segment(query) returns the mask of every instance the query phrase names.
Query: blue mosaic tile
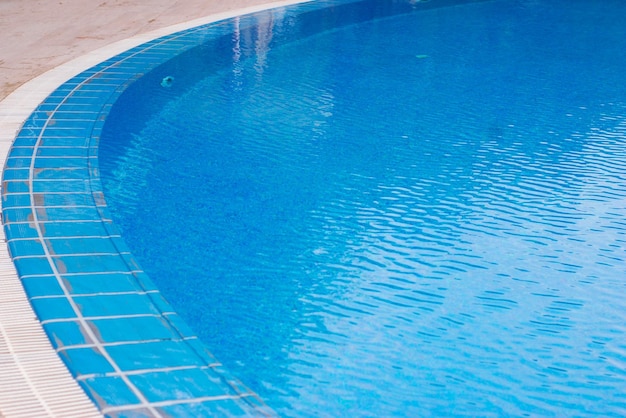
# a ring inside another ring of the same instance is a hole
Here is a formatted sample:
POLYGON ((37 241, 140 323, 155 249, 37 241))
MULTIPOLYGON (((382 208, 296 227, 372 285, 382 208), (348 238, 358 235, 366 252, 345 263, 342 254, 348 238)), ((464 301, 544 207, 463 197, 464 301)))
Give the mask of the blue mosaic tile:
POLYGON ((164 315, 171 327, 173 327, 180 336, 184 338, 189 338, 195 336, 195 333, 179 315, 175 313, 172 313, 164 315))
MULTIPOLYGON (((112 376, 114 377, 93 377, 85 379, 80 379, 79 382, 101 410, 104 410, 108 407, 120 405, 134 405, 140 402, 138 398, 120 377, 112 376)), ((142 415, 135 415, 139 417, 142 415)))
POLYGON ((41 130, 39 130, 35 133, 30 132, 30 130, 20 130, 16 136, 12 145, 13 147, 24 148, 34 148, 38 143, 39 137, 40 139, 40 134, 41 130))
POLYGON ((101 217, 96 207, 66 207, 60 208, 48 207, 40 207, 35 209, 40 222, 44 222, 49 220, 60 221, 101 221, 101 217))
POLYGON ((118 71, 133 74, 144 74, 153 63, 144 61, 142 57, 132 56, 122 61, 119 61, 110 67, 118 71))
POLYGON ((37 150, 37 156, 40 157, 89 157, 89 147, 39 147, 37 150))
POLYGON ((45 253, 43 245, 40 239, 18 239, 9 241, 8 246, 9 244, 10 253, 14 256, 32 255, 37 256, 45 256, 45 253))
POLYGON ((52 126, 47 126, 45 130, 44 137, 61 138, 61 137, 65 138, 67 137, 82 138, 90 135, 90 127, 88 126, 58 127, 54 125, 52 126))
POLYGON ((220 375, 224 379, 228 382, 229 386, 235 388, 236 392, 241 393, 250 393, 250 389, 249 389, 241 382, 235 378, 225 369, 223 365, 219 364, 217 366, 211 367, 211 371, 212 371, 220 375))
POLYGON ((185 39, 174 39, 159 45, 159 49, 165 53, 177 55, 191 48, 188 43, 185 39))
POLYGON ((79 110, 81 111, 71 110, 65 110, 65 106, 63 104, 55 110, 53 114, 55 119, 71 120, 84 121, 92 121, 98 118, 100 112, 93 110, 94 111, 79 110))
MULTIPOLYGON (((48 126, 46 130, 46 134, 52 129, 72 129, 70 130, 79 129, 82 131, 89 131, 93 124, 93 120, 87 119, 81 119, 74 117, 66 118, 60 117, 61 113, 56 111, 50 115, 48 126)), ((85 91, 82 89, 75 94, 81 95, 85 91)), ((97 112, 93 112, 93 114, 97 114, 97 112)))
POLYGON ((72 82, 71 80, 66 82, 53 91, 46 99, 46 101, 56 100, 54 99, 60 100, 71 94, 74 89, 78 86, 78 83, 72 82))
POLYGON ((76 314, 73 308, 69 302, 65 297, 48 297, 44 298, 31 298, 31 303, 39 319, 43 322, 53 320, 61 319, 76 318, 76 314))
MULTIPOLYGON (((10 223, 5 225, 5 230, 7 237, 35 238, 39 238, 38 232, 34 225, 30 223, 10 223)), ((18 256, 14 254, 11 256, 15 257, 18 256)), ((11 238, 9 238, 10 242, 11 238)))
POLYGON ((151 48, 157 45, 160 45, 166 42, 168 42, 180 35, 180 33, 176 33, 174 34, 167 34, 157 38, 150 40, 139 46, 128 50, 127 53, 135 54, 142 51, 144 49, 151 48))
POLYGON ((127 245, 123 238, 120 236, 113 236, 109 238, 109 239, 111 243, 117 250, 117 252, 122 253, 130 253, 130 249, 127 245))
POLYGON ((124 261, 127 267, 128 268, 132 271, 136 271, 141 270, 141 268, 137 261, 132 255, 133 254, 125 253, 120 253, 119 255, 124 261))
POLYGON ((2 204, 5 208, 9 208, 14 207, 14 208, 23 207, 29 207, 31 204, 31 195, 24 193, 17 194, 19 193, 13 193, 8 195, 4 195, 2 198, 2 204))
POLYGON ((30 170, 22 168, 14 169, 9 168, 5 167, 3 174, 3 180, 26 180, 30 178, 30 170))
MULTIPOLYGON (((99 150, 99 139, 97 140, 92 137, 88 151, 88 155, 90 158, 90 164, 94 164, 94 162, 98 162, 97 161, 99 150)), ((97 168, 97 165, 96 167, 93 168, 97 168)))
POLYGON ((23 180, 21 181, 4 181, 2 186, 5 191, 9 193, 29 193, 29 182, 23 180))
POLYGON ((113 72, 101 72, 96 74, 84 81, 84 86, 96 86, 107 85, 114 86, 115 88, 126 81, 133 76, 122 72, 117 73, 113 72))
POLYGON ((30 126, 32 127, 27 127, 23 128, 20 132, 20 137, 31 137, 38 138, 41 134, 42 128, 38 127, 36 127, 30 126))
POLYGON ((243 406, 241 400, 229 399, 217 399, 215 400, 209 400, 202 402, 192 402, 180 404, 159 407, 158 410, 163 416, 174 417, 181 417, 185 416, 190 417, 239 417, 262 416, 271 416, 269 412, 264 415, 257 410, 253 411, 251 405, 247 408, 243 406))
POLYGON ((64 105, 70 105, 68 106, 79 105, 87 106, 93 109, 98 110, 102 103, 102 98, 98 97, 80 97, 73 95, 65 98, 64 105))
POLYGON ((109 238, 64 238, 60 239, 46 239, 46 245, 50 254, 55 255, 84 254, 94 253, 117 254, 118 251, 109 238))
POLYGON ((57 107, 61 104, 61 98, 51 98, 53 99, 46 98, 37 108, 36 110, 39 111, 47 112, 51 112, 55 111, 57 107))
POLYGON ((133 52, 141 49, 141 46, 137 46, 130 49, 115 56, 105 60, 91 68, 98 73, 105 71, 108 72, 114 68, 115 64, 126 57, 130 56, 133 52))
POLYGON ((38 107, 40 108, 38 109, 56 113, 57 111, 70 112, 80 113, 84 115, 91 113, 99 113, 97 109, 93 109, 93 107, 89 104, 71 103, 73 104, 63 102, 55 103, 49 103, 45 102, 38 107))
POLYGON ((41 168, 80 168, 85 166, 87 162, 86 156, 84 157, 71 157, 55 158, 39 157, 35 158, 34 168, 38 169, 41 168))
POLYGON ((174 312, 172 307, 165 299, 160 292, 158 293, 149 293, 148 296, 155 307, 159 312, 166 313, 170 313, 174 312))
POLYGON ((90 84, 83 82, 80 89, 76 90, 72 93, 71 97, 88 98, 100 98, 99 104, 100 105, 108 99, 110 94, 114 92, 116 88, 116 86, 112 84, 102 84, 98 85, 90 84))
POLYGON ((40 144, 47 147, 87 147, 89 144, 89 137, 85 135, 86 136, 46 136, 41 139, 40 144))
POLYGON ((51 207, 62 206, 69 206, 73 207, 80 206, 89 206, 93 205, 93 199, 91 193, 33 193, 32 195, 35 206, 47 206, 51 207))
POLYGON ((8 168, 28 168, 30 167, 32 162, 32 158, 28 157, 11 157, 6 160, 5 165, 8 168))
POLYGON ((98 68, 102 64, 99 64, 78 74, 68 80, 65 84, 69 86, 75 86, 82 85, 86 79, 93 76, 93 75, 98 73, 98 68))
POLYGON ((48 118, 41 119, 37 118, 32 118, 32 117, 25 121, 22 127, 22 130, 28 132, 32 134, 38 135, 39 132, 47 126, 48 122, 48 118))
MULTIPOLYGON (((138 58, 142 61, 150 62, 152 67, 154 67, 168 59, 169 53, 165 51, 159 50, 159 48, 153 48, 148 50, 141 54, 141 58, 138 58)), ((138 65, 135 63, 130 63, 130 65, 138 65)), ((145 72, 145 66, 144 69, 145 72)))
POLYGON ((13 194, 4 195, 2 201, 3 207, 7 208, 16 207, 31 207, 31 196, 28 194, 17 194, 15 193, 13 194))
POLYGON ((13 145, 17 147, 33 147, 37 144, 38 140, 38 135, 31 135, 26 132, 21 131, 19 135, 15 138, 13 145))
POLYGON ((177 341, 159 341, 157 342, 146 342, 134 344, 118 345, 107 347, 107 351, 122 370, 129 371, 187 366, 195 366, 199 367, 204 365, 201 359, 185 345, 177 341))
POLYGON ((25 277, 21 281, 29 298, 33 298, 45 296, 63 296, 64 292, 55 276, 48 276, 25 277))
POLYGON ((93 320, 89 321, 93 330, 97 332, 102 341, 109 343, 126 342, 130 342, 140 340, 175 340, 180 339, 180 335, 169 324, 163 317, 157 316, 126 317, 122 322, 118 319, 107 319, 93 320))
POLYGON ((60 180, 83 179, 89 179, 90 173, 87 167, 67 168, 56 168, 38 169, 33 171, 33 179, 38 180, 60 180))
POLYGON ((63 256, 53 257, 53 261, 60 274, 73 273, 114 272, 126 271, 127 267, 124 261, 120 255, 117 254, 113 255, 95 255, 63 256))
POLYGON ((98 140, 102 132, 102 125, 98 124, 95 124, 91 132, 91 140, 90 145, 92 145, 93 141, 98 140))
POLYGON ((24 157, 32 157, 34 152, 34 147, 27 146, 21 147, 16 147, 14 146, 10 151, 8 155, 8 158, 24 157))
POLYGON ((103 221, 112 221, 110 214, 110 213, 106 207, 104 206, 97 206, 96 208, 99 214, 99 215, 103 221))
POLYGON ((106 227, 108 223, 104 223, 99 220, 97 222, 91 221, 78 221, 70 222, 66 221, 62 222, 45 222, 42 228, 44 237, 48 238, 69 237, 107 237, 111 235, 108 231, 106 227))
MULTIPOLYGON (((222 364, 210 353, 207 348, 199 339, 195 338, 185 339, 185 342, 190 349, 200 358, 204 364, 213 366, 222 364)), ((224 371, 221 375, 225 376, 227 375, 224 371)))
POLYGON ((72 179, 60 182, 58 181, 33 181, 32 186, 34 193, 58 193, 67 192, 90 193, 90 182, 84 179, 72 179))
POLYGON ((151 302, 150 298, 145 294, 122 294, 120 295, 104 295, 82 296, 76 296, 74 299, 84 317, 120 316, 137 315, 159 315, 160 313, 151 302))
POLYGON ((62 275, 61 277, 66 287, 71 294, 83 295, 103 293, 126 292, 142 292, 146 290, 156 290, 155 286, 149 289, 145 289, 145 287, 139 284, 136 280, 134 275, 128 272, 120 272, 118 273, 102 273, 86 274, 62 275))
POLYGON ((31 208, 5 208, 2 212, 2 218, 4 223, 27 222, 31 220, 33 215, 31 208))
POLYGON ((63 349, 71 346, 80 345, 92 344, 91 338, 88 338, 87 333, 78 321, 66 321, 64 322, 55 322, 44 324, 43 327, 51 341, 55 349, 63 349))
POLYGON ((62 349, 58 354, 66 364, 75 377, 83 375, 101 374, 110 373, 116 371, 113 367, 96 347, 90 347, 86 348, 72 348, 62 349))
MULTIPOLYGON (((224 390, 224 382, 217 376, 209 374, 205 369, 197 368, 186 369, 136 375, 128 377, 136 387, 142 391, 150 402, 159 402, 164 400, 163 393, 168 394, 175 386, 177 400, 187 400, 212 396, 217 397, 225 395, 224 390)), ((233 390, 226 394, 237 397, 237 393, 233 390)))
MULTIPOLYGON (((132 272, 133 276, 135 279, 136 283, 140 286, 146 291, 157 289, 156 286, 145 272, 141 271, 134 271, 136 272, 132 272)), ((163 310, 160 311, 164 312, 163 310)))
POLYGON ((155 409, 151 409, 145 406, 138 405, 135 407, 125 407, 122 409, 116 408, 106 409, 108 408, 103 408, 104 413, 107 418, 127 418, 150 417, 154 416, 159 412, 155 409))

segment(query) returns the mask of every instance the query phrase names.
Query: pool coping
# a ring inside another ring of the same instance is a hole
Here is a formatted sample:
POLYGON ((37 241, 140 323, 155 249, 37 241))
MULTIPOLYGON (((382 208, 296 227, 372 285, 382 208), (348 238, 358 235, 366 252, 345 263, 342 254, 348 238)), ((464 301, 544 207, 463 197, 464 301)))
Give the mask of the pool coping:
MULTIPOLYGON (((91 374, 82 372, 82 387, 76 382, 77 371, 86 365, 93 368, 92 351, 107 352, 96 329, 83 318, 75 321, 66 308, 57 306, 59 299, 44 289, 39 296, 26 296, 22 278, 43 283, 47 276, 59 278, 63 271, 78 275, 87 265, 67 266, 73 260, 66 254, 57 258, 49 251, 65 240, 44 236, 41 226, 46 219, 19 218, 27 208, 36 217, 46 217, 44 208, 62 205, 75 205, 88 194, 94 199, 95 206, 102 208, 101 191, 88 189, 89 193, 69 195, 62 185, 68 181, 83 187, 91 186, 89 177, 68 178, 64 175, 56 181, 37 177, 34 172, 64 172, 73 168, 70 144, 55 146, 40 146, 41 133, 52 121, 63 123, 49 115, 31 116, 58 88, 84 72, 111 59, 162 37, 235 17, 307 2, 311 0, 289 0, 250 7, 204 17, 129 38, 98 49, 51 70, 23 85, 0 102, 0 155, 4 164, 3 173, 10 167, 13 174, 29 172, 28 178, 5 178, 2 184, 3 204, 1 238, 6 245, 0 247, 0 285, 4 289, 0 296, 0 364, 3 370, 0 380, 0 416, 93 416, 138 413, 159 416, 180 410, 162 411, 163 407, 196 406, 215 401, 247 399, 244 407, 238 402, 216 410, 228 414, 274 415, 256 395, 230 377, 168 308, 167 304, 139 269, 133 273, 144 288, 122 294, 102 294, 82 296, 119 297, 123 305, 133 304, 129 298, 150 299, 168 318, 168 326, 199 355, 186 366, 166 366, 167 373, 179 373, 179 383, 193 381, 198 372, 206 379, 206 370, 216 371, 208 378, 219 381, 215 387, 232 391, 214 396, 188 396, 183 403, 178 399, 142 399, 138 402, 125 395, 102 401, 102 386, 93 385, 90 397, 86 396, 84 382, 89 379, 97 380, 104 376, 117 381, 106 389, 117 388, 118 380, 128 380, 129 373, 108 374, 96 366, 91 374), (39 158, 42 150, 53 154, 60 151, 66 167, 48 166, 56 158, 39 158), (37 230, 37 235, 20 239, 12 232, 8 240, 4 229, 37 230), (46 275, 35 265, 44 260, 57 260, 48 264, 57 270, 46 275), (18 135, 31 128, 32 135, 23 135, 22 140, 33 144, 14 147, 18 135), (53 332, 52 328, 83 324, 81 330, 53 332), (85 363, 69 371, 58 353, 66 353, 65 362, 85 363), (73 359, 66 354, 73 350, 81 355, 73 359), (40 318, 35 317, 31 302, 35 303, 40 318), (55 335, 58 339, 51 342, 47 334, 55 335), (12 250, 13 258, 8 253, 9 244, 12 250), (35 184, 40 190, 32 189, 35 184)), ((129 266, 133 263, 112 225, 106 225, 107 240, 114 239, 117 252, 129 266)), ((95 156, 93 144, 87 144, 78 158, 92 162, 95 156)), ((87 242, 100 244, 104 236, 82 236, 81 246, 87 242)), ((65 294, 67 300, 73 301, 72 311, 85 310, 75 302, 79 296, 65 294)), ((81 123, 73 115, 69 120, 75 122, 66 129, 81 129, 81 123)), ((138 377, 142 370, 134 363, 128 365, 138 377)), ((169 345, 158 349, 170 355, 175 348, 169 345)), ((104 317, 94 315, 90 321, 103 321, 104 317)), ((116 341, 111 347, 125 347, 122 341, 116 341)), ((121 362, 128 355, 127 351, 120 354, 121 362)), ((76 138, 86 133, 77 131, 76 138)), ((59 104, 66 99, 59 97, 59 104)), ((54 115, 56 109, 48 109, 54 115)))

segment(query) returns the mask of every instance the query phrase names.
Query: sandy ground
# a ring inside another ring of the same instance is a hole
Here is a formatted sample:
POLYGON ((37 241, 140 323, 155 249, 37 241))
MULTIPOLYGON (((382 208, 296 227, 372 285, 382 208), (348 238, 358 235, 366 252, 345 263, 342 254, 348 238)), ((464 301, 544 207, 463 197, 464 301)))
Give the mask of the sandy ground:
POLYGON ((88 52, 125 38, 216 13, 275 2, 271 0, 88 0, 0 0, 0 101, 21 85, 46 71, 88 52))

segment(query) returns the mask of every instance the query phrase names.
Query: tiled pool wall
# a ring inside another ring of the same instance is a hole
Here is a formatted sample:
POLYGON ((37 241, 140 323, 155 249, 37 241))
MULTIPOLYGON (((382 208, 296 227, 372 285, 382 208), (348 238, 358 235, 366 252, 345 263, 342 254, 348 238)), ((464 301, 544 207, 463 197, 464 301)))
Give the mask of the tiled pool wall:
MULTIPOLYGON (((228 374, 173 310, 133 258, 109 216, 98 176, 98 144, 104 120, 115 100, 132 82, 176 55, 208 40, 232 32, 231 21, 226 21, 189 30, 154 40, 103 62, 67 81, 46 98, 26 120, 16 137, 5 164, 2 187, 3 221, 10 253, 26 293, 54 348, 74 377, 103 413, 109 416, 166 416, 251 415, 270 416, 274 413, 249 389, 228 374)), ((254 25, 254 18, 247 17, 247 24, 254 25)))
MULTIPOLYGON (((172 308, 136 262, 109 216, 98 173, 98 146, 105 120, 113 105, 129 86, 142 83, 157 83, 172 71, 172 58, 185 53, 193 63, 212 59, 210 54, 227 49, 235 30, 255 28, 260 15, 255 14, 201 26, 155 39, 98 64, 65 82, 47 97, 24 122, 16 137, 5 164, 2 186, 3 221, 9 249, 23 287, 54 348, 72 374, 103 414, 110 416, 172 416, 243 415, 270 416, 274 414, 255 393, 227 373, 172 308), (204 55, 196 53, 201 46, 204 55)), ((460 3, 447 0, 427 2, 398 1, 392 2, 326 0, 299 4, 288 9, 292 16, 304 16, 290 29, 296 37, 309 36, 327 26, 330 19, 337 26, 370 19, 374 12, 377 16, 404 13, 417 5, 428 7, 460 3), (363 3, 359 13, 346 13, 342 6, 363 3)), ((141 107, 159 98, 147 97, 135 107, 141 107)), ((284 18, 285 9, 262 12, 277 14, 284 18)), ((125 117, 130 121, 133 117, 132 102, 125 117)), ((217 60, 203 62, 209 67, 220 64, 217 60)))

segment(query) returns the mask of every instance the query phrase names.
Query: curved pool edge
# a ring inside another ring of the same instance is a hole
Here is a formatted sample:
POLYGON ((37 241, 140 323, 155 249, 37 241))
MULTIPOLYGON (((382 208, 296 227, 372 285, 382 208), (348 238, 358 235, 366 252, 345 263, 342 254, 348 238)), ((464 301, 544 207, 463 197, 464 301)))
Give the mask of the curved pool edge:
MULTIPOLYGON (((226 12, 167 27, 111 44, 55 68, 23 85, 0 102, 0 154, 4 163, 2 189, 3 199, 1 239, 7 244, 0 248, 0 285, 3 289, 0 299, 0 363, 3 369, 0 386, 11 389, 0 392, 0 413, 4 416, 112 416, 136 413, 159 416, 183 411, 182 407, 195 414, 209 411, 235 415, 273 415, 257 396, 226 373, 176 316, 147 277, 137 268, 106 215, 100 189, 92 189, 91 169, 79 174, 78 165, 86 163, 91 168, 96 155, 93 143, 80 146, 66 142, 55 145, 41 144, 41 140, 60 138, 59 132, 46 136, 34 133, 59 122, 55 129, 63 129, 63 119, 52 117, 60 108, 46 110, 40 107, 58 88, 89 69, 118 55, 162 37, 229 18, 306 2, 290 0, 226 12), (134 277, 129 289, 72 289, 72 279, 80 276, 101 277, 102 271, 94 271, 93 258, 87 260, 85 246, 105 264, 115 259, 108 273, 120 277, 118 263, 125 265, 134 277), (50 212, 62 206, 79 207, 92 205, 98 218, 78 213, 75 219, 52 219, 50 212), (152 368, 141 360, 147 357, 163 359, 189 354, 187 364, 152 368), (153 378, 156 373, 168 378, 160 383, 185 385, 185 390, 163 397, 164 387, 155 387, 153 378), (128 339, 131 333, 142 333, 156 321, 161 323, 155 328, 161 337, 128 339), (125 316, 116 308, 129 307, 136 309, 138 303, 150 310, 125 316), (65 187, 70 183, 84 189, 82 193, 74 193, 65 187), (105 240, 112 245, 105 256, 101 245, 105 240), (25 129, 33 134, 22 135, 23 144, 15 144, 25 129), (67 247, 72 242, 80 247, 79 253, 67 247), (208 394, 205 384, 214 384, 209 388, 220 393, 208 394), (102 233, 93 233, 95 224, 104 228, 102 233), (25 293, 24 282, 30 283, 29 296, 25 293), (150 348, 139 356, 137 347, 150 348), (72 369, 73 378, 59 354, 72 369), (177 347, 173 342, 181 342, 186 348, 177 347), (33 116, 38 107, 44 113, 33 116), (43 327, 54 340, 48 339, 43 327), (93 199, 89 205, 84 198, 93 199)), ((75 114, 65 121, 81 122, 75 114)), ((58 106, 67 98, 56 97, 58 106)), ((72 140, 86 133, 78 132, 72 140)))

